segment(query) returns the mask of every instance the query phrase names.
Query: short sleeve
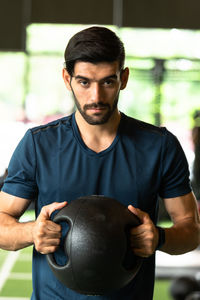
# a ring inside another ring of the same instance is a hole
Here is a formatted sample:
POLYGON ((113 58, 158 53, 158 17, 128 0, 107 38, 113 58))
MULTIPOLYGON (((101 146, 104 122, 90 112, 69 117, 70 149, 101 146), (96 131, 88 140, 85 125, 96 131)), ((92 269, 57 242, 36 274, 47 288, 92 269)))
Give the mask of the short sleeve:
POLYGON ((165 129, 166 131, 163 137, 162 149, 161 168, 161 175, 162 177, 161 182, 160 193, 159 193, 162 198, 168 198, 181 196, 191 192, 191 188, 189 178, 189 169, 187 160, 183 150, 177 138, 171 133, 165 129))
POLYGON ((16 148, 11 158, 8 168, 8 175, 4 183, 2 190, 7 193, 15 196, 27 199, 34 199, 37 194, 37 187, 35 179, 36 161, 35 148, 31 130, 28 130, 16 148))

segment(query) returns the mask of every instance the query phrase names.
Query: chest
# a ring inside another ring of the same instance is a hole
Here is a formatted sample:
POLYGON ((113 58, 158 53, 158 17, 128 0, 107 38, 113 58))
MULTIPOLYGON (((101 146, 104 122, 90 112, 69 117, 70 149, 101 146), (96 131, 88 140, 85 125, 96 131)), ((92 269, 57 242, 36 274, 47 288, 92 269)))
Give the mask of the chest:
POLYGON ((147 150, 143 151, 139 150, 133 143, 128 145, 119 140, 116 146, 108 151, 103 152, 99 154, 89 153, 85 151, 76 145, 68 145, 58 149, 49 149, 47 157, 45 151, 41 151, 38 162, 37 175, 37 181, 40 205, 45 205, 54 201, 67 201, 68 203, 81 196, 96 194, 103 195, 114 198, 126 206, 131 204, 146 211, 150 211, 154 205, 156 200, 159 187, 159 157, 150 158, 147 150))

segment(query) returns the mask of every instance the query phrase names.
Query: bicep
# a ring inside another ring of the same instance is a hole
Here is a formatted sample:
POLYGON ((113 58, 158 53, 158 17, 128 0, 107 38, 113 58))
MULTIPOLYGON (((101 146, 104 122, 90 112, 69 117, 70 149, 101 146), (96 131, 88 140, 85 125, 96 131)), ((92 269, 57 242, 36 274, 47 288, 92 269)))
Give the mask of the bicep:
POLYGON ((22 214, 23 214, 30 204, 31 201, 30 200, 14 196, 5 192, 1 191, 0 194, 0 213, 5 213, 17 219, 19 219, 22 214))
POLYGON ((195 222, 199 222, 199 216, 196 199, 193 193, 192 192, 187 194, 186 195, 173 198, 168 198, 164 199, 165 206, 167 211, 169 214, 174 224, 176 224, 184 220, 191 220, 195 222))

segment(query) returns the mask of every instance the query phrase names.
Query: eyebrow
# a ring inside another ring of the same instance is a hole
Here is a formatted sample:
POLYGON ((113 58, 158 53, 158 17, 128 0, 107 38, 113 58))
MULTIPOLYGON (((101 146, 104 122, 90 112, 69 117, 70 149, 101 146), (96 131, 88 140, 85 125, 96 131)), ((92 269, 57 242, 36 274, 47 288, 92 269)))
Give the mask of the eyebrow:
MULTIPOLYGON (((102 81, 110 79, 117 79, 117 75, 115 74, 111 75, 110 75, 103 78, 98 81, 102 81)), ((74 76, 75 79, 78 80, 76 79, 81 79, 89 81, 93 81, 93 80, 87 77, 79 75, 74 76)))

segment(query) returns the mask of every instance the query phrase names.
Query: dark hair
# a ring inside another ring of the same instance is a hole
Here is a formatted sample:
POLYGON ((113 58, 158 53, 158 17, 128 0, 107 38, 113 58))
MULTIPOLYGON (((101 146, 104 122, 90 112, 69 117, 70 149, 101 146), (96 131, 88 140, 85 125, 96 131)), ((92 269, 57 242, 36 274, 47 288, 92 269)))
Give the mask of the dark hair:
POLYGON ((124 46, 122 42, 115 33, 107 28, 103 27, 94 26, 83 30, 75 34, 69 41, 64 53, 65 59, 65 65, 66 69, 71 76, 73 76, 74 66, 77 61, 81 61, 94 63, 119 61, 119 69, 122 70, 124 66, 125 54, 124 46))

